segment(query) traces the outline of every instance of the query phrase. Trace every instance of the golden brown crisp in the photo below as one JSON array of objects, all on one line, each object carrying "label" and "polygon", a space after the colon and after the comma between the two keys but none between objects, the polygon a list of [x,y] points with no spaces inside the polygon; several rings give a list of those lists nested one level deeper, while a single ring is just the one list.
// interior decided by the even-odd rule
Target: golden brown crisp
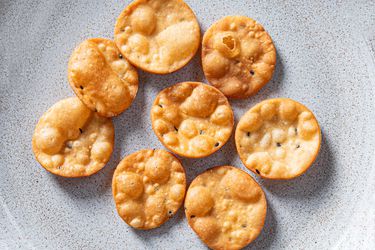
[{"label": "golden brown crisp", "polygon": [[131,226],[138,229],[150,229],[158,227],[164,223],[175,214],[182,204],[185,195],[186,185],[186,179],[184,169],[179,160],[170,153],[164,150],[153,150],[141,150],[125,157],[119,164],[116,169],[113,177],[112,186],[113,195],[118,213],[125,222]]},{"label": "golden brown crisp", "polygon": [[260,233],[263,227],[265,220],[267,208],[266,198],[261,188],[253,179],[250,175],[241,170],[231,166],[220,166],[208,170],[197,176],[191,184],[187,192],[185,202],[185,211],[188,222],[191,228],[195,231],[202,241],[212,249],[229,250],[240,249],[244,247],[254,240]]},{"label": "golden brown crisp", "polygon": [[38,161],[45,169],[54,174],[66,177],[80,177],[92,175],[104,167],[111,155],[114,143],[114,129],[111,119],[98,116],[84,105],[79,99],[74,97],[61,100],[52,106],[40,119],[36,126],[32,141],[32,146],[35,156]]},{"label": "golden brown crisp", "polygon": [[71,86],[76,94],[85,105],[93,111],[97,111],[99,115],[107,117],[118,115],[130,106],[136,95],[138,88],[138,75],[136,70],[122,55],[113,41],[101,38],[93,38],[84,41],[75,49],[69,61],[68,68],[68,78]]},{"label": "golden brown crisp", "polygon": [[230,136],[233,128],[234,121],[232,109],[226,97],[214,87],[198,82],[182,82],[174,85],[161,91],[155,99],[151,112],[151,119],[153,129],[160,141],[169,149],[175,153],[185,157],[198,158],[207,156],[217,151],[226,143]]},{"label": "golden brown crisp", "polygon": [[125,8],[118,18],[115,27],[115,41],[117,45],[126,58],[133,64],[141,69],[152,73],[165,74],[173,72],[181,68],[188,63],[195,54],[199,46],[200,36],[200,30],[199,25],[193,12],[187,4],[181,0],[136,0]]},{"label": "golden brown crisp", "polygon": [[271,38],[261,25],[254,20],[250,18],[242,16],[227,16],[214,23],[204,34],[202,45],[202,63],[204,72],[206,77],[210,83],[224,93],[227,97],[234,98],[246,98],[258,92],[272,77],[276,61],[276,51]]},{"label": "golden brown crisp", "polygon": [[283,98],[265,100],[252,108],[241,118],[236,129],[235,138],[237,150],[242,161],[247,168],[264,178],[277,179],[290,179],[298,176],[302,174],[309,168],[316,158],[318,154],[321,142],[321,134],[319,125],[315,117],[311,111],[301,104],[293,100]]}]

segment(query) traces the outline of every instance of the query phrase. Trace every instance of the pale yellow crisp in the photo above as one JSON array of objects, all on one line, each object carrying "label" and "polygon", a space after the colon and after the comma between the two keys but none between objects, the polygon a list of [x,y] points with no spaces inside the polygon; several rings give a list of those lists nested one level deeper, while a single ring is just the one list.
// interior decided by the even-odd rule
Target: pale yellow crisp
[{"label": "pale yellow crisp", "polygon": [[136,95],[138,88],[138,75],[136,70],[122,55],[113,41],[102,38],[92,38],[85,41],[78,45],[72,54],[69,61],[68,68],[68,78],[71,86],[76,94],[85,105],[93,111],[98,112],[99,115],[107,117],[118,115],[130,106]]},{"label": "pale yellow crisp", "polygon": [[156,98],[151,110],[151,118],[153,130],[161,142],[170,150],[182,156],[194,158],[198,158],[208,156],[221,148],[226,143],[230,136],[233,128],[234,121],[232,109],[228,101],[224,95],[214,87],[198,82],[182,82],[174,85],[161,91]]},{"label": "pale yellow crisp", "polygon": [[150,229],[158,227],[164,223],[173,216],[182,204],[185,195],[186,187],[186,182],[185,171],[179,160],[170,153],[164,150],[150,150],[141,150],[125,157],[119,164],[116,169],[113,177],[112,186],[113,195],[118,213],[125,222],[131,226],[138,229]]},{"label": "pale yellow crisp", "polygon": [[190,185],[186,195],[185,204],[185,211],[188,222],[191,227],[205,244],[212,249],[229,250],[240,249],[244,247],[254,240],[260,233],[264,225],[267,209],[267,205],[265,196],[261,188],[253,179],[250,175],[241,170],[231,166],[220,166],[208,170],[197,176]]},{"label": "pale yellow crisp", "polygon": [[98,116],[84,105],[79,99],[74,97],[61,100],[52,106],[40,119],[36,126],[32,141],[32,146],[35,156],[38,161],[45,169],[54,174],[66,177],[79,177],[92,175],[103,168],[108,161],[113,150],[114,138],[114,129],[111,119]]},{"label": "pale yellow crisp", "polygon": [[181,0],[136,0],[127,6],[117,19],[114,35],[116,44],[127,59],[136,66],[144,70],[152,73],[165,74],[173,72],[181,68],[189,62],[196,52],[199,46],[200,38],[200,29],[196,18],[193,12],[185,2]]},{"label": "pale yellow crisp", "polygon": [[234,98],[246,98],[258,92],[272,77],[274,71],[276,60],[276,51],[271,38],[261,25],[254,20],[244,16],[227,16],[214,23],[204,34],[202,45],[202,64],[205,75],[209,82],[223,92],[227,97]]},{"label": "pale yellow crisp", "polygon": [[284,98],[266,100],[256,105],[243,115],[238,124],[236,129],[235,138],[237,150],[241,159],[245,166],[254,172],[265,178],[276,179],[288,179],[296,177],[305,172],[311,165],[317,156],[321,142],[321,134],[318,122],[311,111],[301,104],[293,100]]}]

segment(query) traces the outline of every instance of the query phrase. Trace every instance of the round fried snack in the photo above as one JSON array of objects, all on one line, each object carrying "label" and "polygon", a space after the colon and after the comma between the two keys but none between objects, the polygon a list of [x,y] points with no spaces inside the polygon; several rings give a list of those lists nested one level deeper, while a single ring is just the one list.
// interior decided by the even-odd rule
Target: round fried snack
[{"label": "round fried snack", "polygon": [[301,104],[293,100],[284,98],[266,100],[258,104],[245,113],[237,125],[235,136],[236,147],[240,157],[245,166],[262,177],[272,179],[290,179],[298,176],[302,174],[309,168],[316,158],[320,148],[321,140],[321,133],[319,125],[315,117],[311,111]]},{"label": "round fried snack", "polygon": [[234,121],[232,109],[226,97],[220,91],[213,87],[199,82],[182,82],[174,85],[161,91],[155,99],[151,112],[152,127],[160,141],[169,149],[175,153],[184,157],[197,158],[208,156],[221,148],[228,140],[232,132]]},{"label": "round fried snack", "polygon": [[117,20],[114,33],[115,41],[120,50],[131,63],[145,71],[152,73],[165,74],[173,72],[181,68],[188,63],[195,54],[199,46],[200,36],[200,29],[195,15],[188,5],[183,0],[135,0],[123,10]]},{"label": "round fried snack", "polygon": [[98,116],[84,105],[78,98],[74,97],[61,100],[52,106],[47,112],[43,114],[36,126],[32,141],[32,148],[37,160],[45,169],[54,174],[66,177],[80,177],[92,175],[104,167],[109,160],[113,150],[114,140],[114,128],[111,119]]},{"label": "round fried snack", "polygon": [[93,38],[84,41],[75,49],[68,63],[68,78],[71,86],[76,94],[85,105],[93,111],[97,111],[100,116],[110,117],[118,115],[130,106],[136,95],[138,88],[138,75],[136,70],[122,55],[113,41],[101,38]]},{"label": "round fried snack", "polygon": [[220,166],[208,170],[196,177],[191,184],[187,192],[185,202],[185,211],[188,222],[190,226],[197,234],[203,242],[213,249],[240,249],[244,247],[254,240],[260,233],[263,227],[265,220],[267,208],[267,204],[265,196],[261,188],[250,175],[241,170],[231,166]]},{"label": "round fried snack", "polygon": [[202,63],[204,72],[206,77],[210,83],[224,93],[227,97],[234,98],[246,98],[258,92],[272,77],[276,61],[276,51],[271,38],[261,25],[254,20],[250,18],[242,16],[227,16],[214,23],[204,34],[202,45]]},{"label": "round fried snack", "polygon": [[115,171],[112,182],[112,191],[118,213],[127,224],[135,228],[147,230],[158,227],[164,223],[175,214],[182,204],[185,195],[186,187],[186,179],[184,169],[179,160],[170,153],[164,150],[153,150],[141,150],[125,157],[119,164]]}]

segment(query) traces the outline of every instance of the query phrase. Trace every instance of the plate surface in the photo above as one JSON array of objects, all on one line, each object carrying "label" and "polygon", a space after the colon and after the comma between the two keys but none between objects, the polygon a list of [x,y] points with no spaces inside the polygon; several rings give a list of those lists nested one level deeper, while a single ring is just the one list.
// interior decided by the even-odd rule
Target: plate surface
[{"label": "plate surface", "polygon": [[[188,80],[205,81],[198,55],[180,71],[169,75],[159,76],[140,72],[140,89],[135,101],[129,109],[114,120],[116,131],[116,144],[110,163],[96,175],[83,179],[67,179],[54,176],[45,171],[35,160],[31,148],[31,139],[34,127],[40,116],[53,104],[63,98],[74,95],[67,81],[67,63],[71,52],[77,44],[89,37],[113,37],[115,18],[130,1],[53,1],[0,1],[0,8],[0,177],[0,249],[206,249],[187,224],[181,209],[174,218],[158,229],[143,232],[131,229],[117,215],[111,193],[111,179],[115,166],[126,155],[142,148],[163,148],[152,131],[149,115],[151,104],[160,90],[174,83]],[[254,97],[241,101],[231,101],[237,122],[245,111],[261,100],[273,97],[290,97],[308,106],[316,115],[322,127],[323,141],[319,158],[306,174],[292,181],[267,181],[256,178],[266,191],[269,207],[265,227],[258,239],[250,245],[248,249],[375,249],[375,172],[374,160],[375,138],[375,3],[371,1],[339,1],[335,4],[324,1],[209,1],[189,0],[188,3],[196,13],[203,32],[216,20],[226,15],[246,15],[259,21],[271,35],[277,48],[277,65],[273,79]],[[230,164],[244,169],[236,153],[233,138],[222,149],[210,157],[198,160],[182,159],[190,181],[199,173],[212,166]]]}]

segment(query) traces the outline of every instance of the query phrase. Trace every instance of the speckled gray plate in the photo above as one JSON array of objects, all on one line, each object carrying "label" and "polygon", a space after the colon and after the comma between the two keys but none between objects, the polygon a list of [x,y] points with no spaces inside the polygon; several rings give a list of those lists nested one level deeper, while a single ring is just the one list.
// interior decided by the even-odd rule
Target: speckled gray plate
[{"label": "speckled gray plate", "polygon": [[[129,1],[30,1],[0,1],[0,168],[0,249],[206,249],[187,224],[182,210],[172,219],[161,227],[151,231],[137,231],[128,227],[117,215],[111,193],[111,178],[115,167],[122,157],[141,148],[163,148],[151,129],[149,114],[151,104],[158,91],[174,83],[187,80],[205,81],[198,56],[181,70],[173,74],[160,76],[140,72],[140,88],[136,100],[128,110],[114,120],[116,131],[116,143],[113,155],[108,165],[96,175],[83,179],[66,179],[54,176],[45,171],[34,159],[31,148],[31,139],[34,127],[40,116],[54,103],[73,94],[67,82],[67,61],[74,47],[88,37],[113,37],[115,19]],[[374,1],[339,1],[335,4],[327,1],[263,1],[219,0],[211,1],[189,0],[188,4],[195,10],[203,32],[216,20],[226,15],[240,14],[249,16],[262,23],[274,40],[277,50],[277,65],[273,80],[254,97],[232,103],[237,121],[245,111],[261,100],[273,97],[290,97],[307,105],[317,116],[323,130],[323,142],[318,159],[305,175],[291,181],[267,181],[256,178],[266,191],[269,206],[265,227],[259,238],[248,247],[252,249],[375,249],[375,167],[374,163],[375,135],[375,5]],[[236,153],[232,136],[229,143],[211,157],[198,160],[182,159],[190,182],[201,171],[216,165],[230,164],[244,169]]]}]

